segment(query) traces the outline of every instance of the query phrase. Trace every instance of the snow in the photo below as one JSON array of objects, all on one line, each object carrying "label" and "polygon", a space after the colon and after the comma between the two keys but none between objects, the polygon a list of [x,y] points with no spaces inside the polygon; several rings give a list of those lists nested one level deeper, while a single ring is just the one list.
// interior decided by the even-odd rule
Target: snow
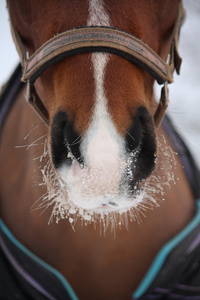
[{"label": "snow", "polygon": [[[170,103],[168,111],[174,122],[177,128],[186,141],[195,157],[198,166],[200,167],[200,88],[200,53],[199,49],[200,45],[200,0],[183,0],[184,6],[187,12],[187,16],[186,21],[181,31],[181,35],[179,48],[179,52],[183,60],[181,71],[181,76],[175,75],[174,79],[175,83],[169,86],[170,92]],[[6,8],[6,0],[0,0],[0,47],[1,51],[0,60],[0,87],[7,80],[15,68],[19,61],[17,53],[11,36],[8,19],[8,14]],[[158,99],[160,92],[160,87],[156,87],[156,93]]]}]

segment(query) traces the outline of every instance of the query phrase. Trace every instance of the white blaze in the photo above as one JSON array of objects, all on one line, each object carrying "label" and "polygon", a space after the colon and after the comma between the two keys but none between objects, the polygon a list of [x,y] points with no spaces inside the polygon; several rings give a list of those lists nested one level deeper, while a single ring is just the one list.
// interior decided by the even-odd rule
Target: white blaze
[{"label": "white blaze", "polygon": [[[109,60],[109,55],[104,53],[92,53],[92,61],[94,70],[95,86],[95,107],[93,115],[93,118],[82,144],[82,150],[87,164],[92,167],[100,167],[106,170],[106,164],[109,170],[111,165],[113,168],[118,167],[121,160],[119,157],[122,156],[123,152],[124,145],[123,140],[117,133],[109,114],[107,110],[107,100],[105,95],[104,84],[106,66]],[[103,1],[99,0],[91,0],[89,3],[89,16],[87,24],[89,26],[111,26],[108,14],[105,10],[103,5]]]},{"label": "white blaze", "polygon": [[89,15],[87,23],[87,26],[110,26],[110,20],[108,15],[103,6],[103,1],[101,0],[90,0],[89,3]]}]

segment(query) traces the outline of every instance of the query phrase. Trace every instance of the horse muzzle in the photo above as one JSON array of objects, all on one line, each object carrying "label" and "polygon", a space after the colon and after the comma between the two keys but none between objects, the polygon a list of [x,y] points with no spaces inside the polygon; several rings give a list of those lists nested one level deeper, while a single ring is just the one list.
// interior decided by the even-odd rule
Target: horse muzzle
[{"label": "horse muzzle", "polygon": [[136,110],[131,126],[127,131],[126,137],[119,135],[114,125],[110,120],[103,118],[97,122],[93,120],[85,133],[81,134],[77,133],[73,125],[71,124],[67,115],[64,111],[59,111],[54,115],[51,126],[51,155],[53,164],[57,172],[67,191],[67,197],[66,201],[72,202],[77,207],[97,212],[102,211],[118,211],[128,209],[134,205],[134,199],[141,197],[140,183],[150,175],[155,166],[156,146],[156,141],[152,118],[150,114],[146,108],[142,107]]}]

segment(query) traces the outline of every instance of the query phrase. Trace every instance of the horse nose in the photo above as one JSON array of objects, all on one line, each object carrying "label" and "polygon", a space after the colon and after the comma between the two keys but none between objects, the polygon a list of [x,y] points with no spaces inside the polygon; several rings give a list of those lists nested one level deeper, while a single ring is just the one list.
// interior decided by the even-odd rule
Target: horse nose
[{"label": "horse nose", "polygon": [[73,159],[77,160],[81,166],[83,163],[83,161],[80,150],[80,138],[78,134],[70,122],[66,113],[62,111],[60,111],[54,115],[51,127],[51,151],[53,163],[56,169],[60,167],[64,164],[68,165],[69,167],[72,163]]},{"label": "horse nose", "polygon": [[77,170],[77,166],[81,167],[86,166],[88,174],[96,176],[97,170],[101,170],[99,172],[106,181],[110,177],[109,173],[112,169],[112,174],[118,174],[119,176],[113,175],[118,183],[120,182],[120,176],[131,174],[129,170],[133,170],[133,176],[129,179],[132,186],[137,184],[149,176],[155,167],[156,147],[156,138],[152,116],[148,110],[143,107],[139,107],[133,117],[131,125],[124,137],[118,135],[116,130],[112,128],[112,126],[101,120],[97,126],[91,126],[91,133],[90,131],[82,137],[76,131],[74,127],[70,122],[66,112],[60,111],[54,115],[51,127],[51,155],[53,163],[56,169],[61,169],[65,166],[70,167],[76,160],[75,171]]}]

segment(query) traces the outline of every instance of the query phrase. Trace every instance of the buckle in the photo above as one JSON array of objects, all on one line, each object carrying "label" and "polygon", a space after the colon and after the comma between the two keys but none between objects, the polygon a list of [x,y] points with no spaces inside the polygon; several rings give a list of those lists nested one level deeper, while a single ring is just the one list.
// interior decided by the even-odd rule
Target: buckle
[{"label": "buckle", "polygon": [[155,113],[154,118],[154,122],[156,127],[159,127],[160,123],[161,125],[162,119],[163,119],[167,108],[169,103],[169,94],[168,83],[169,82],[165,81],[161,91],[161,95],[160,99],[159,104]]}]

